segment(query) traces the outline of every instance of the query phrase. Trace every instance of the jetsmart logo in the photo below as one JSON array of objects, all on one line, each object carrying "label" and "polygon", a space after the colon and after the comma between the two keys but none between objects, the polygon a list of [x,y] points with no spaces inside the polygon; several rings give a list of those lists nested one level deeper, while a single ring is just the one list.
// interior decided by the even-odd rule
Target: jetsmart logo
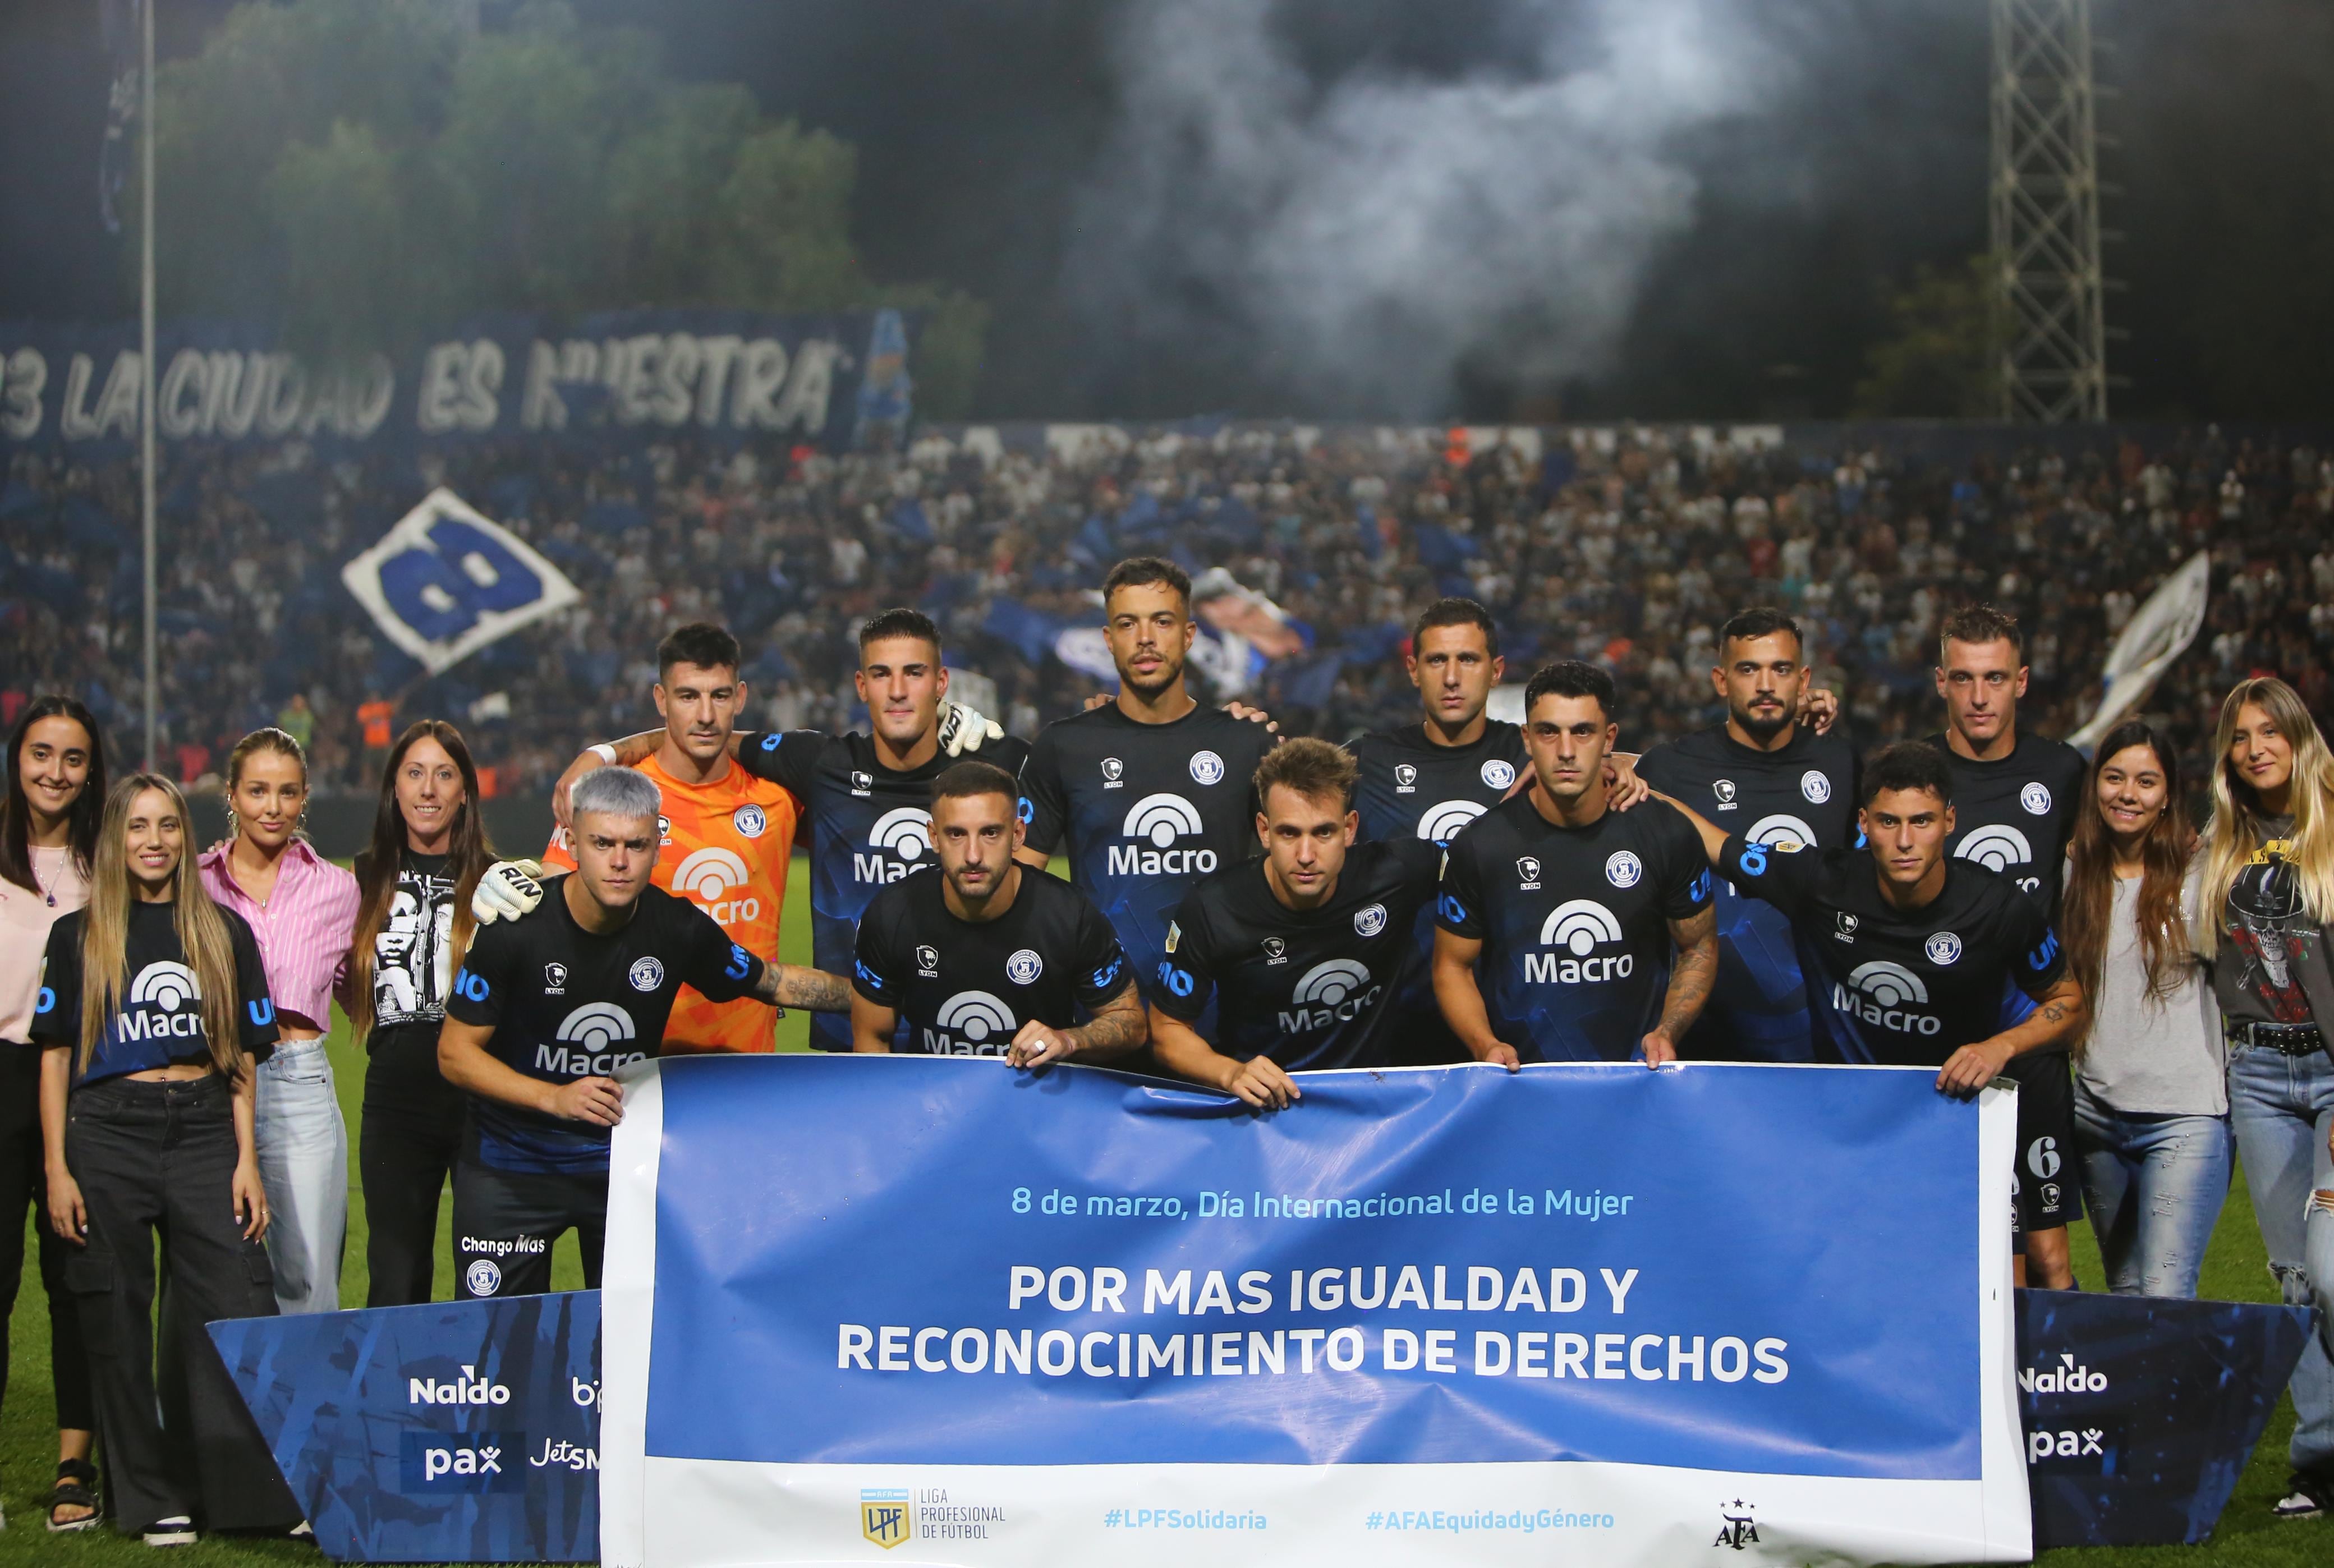
[{"label": "jetsmart logo", "polygon": [[718,924],[728,925],[753,920],[762,912],[758,899],[749,896],[730,900],[729,891],[746,887],[750,879],[750,871],[740,856],[727,848],[707,847],[693,851],[682,860],[671,878],[671,891],[697,901]]},{"label": "jetsmart logo", "polygon": [[2094,1393],[2106,1391],[2110,1384],[2106,1375],[2078,1364],[2072,1352],[2061,1352],[2059,1367],[2040,1369],[2031,1368],[2021,1369],[2018,1380],[2021,1390],[2031,1393]]},{"label": "jetsmart logo", "polygon": [[1442,803],[1431,808],[1420,817],[1417,826],[1417,837],[1441,845],[1446,843],[1488,808],[1480,803],[1468,800],[1453,800]]},{"label": "jetsmart logo", "polygon": [[475,1365],[462,1365],[458,1379],[409,1378],[409,1404],[441,1406],[496,1406],[508,1404],[513,1393],[507,1385],[477,1376]]},{"label": "jetsmart logo", "polygon": [[1335,1023],[1355,1019],[1377,1000],[1384,987],[1373,984],[1373,977],[1366,967],[1352,959],[1336,958],[1316,965],[1301,975],[1292,993],[1292,1010],[1278,1012],[1279,1029],[1286,1034],[1328,1027]]},{"label": "jetsmart logo", "polygon": [[1934,1035],[1940,1032],[1942,1021],[1931,1015],[1909,1011],[1909,1005],[1927,1005],[1927,988],[1919,976],[1891,961],[1874,961],[1857,967],[1845,985],[1835,984],[1833,1000],[1835,1007],[1866,1022],[1902,1033]]},{"label": "jetsmart logo", "polygon": [[574,1010],[561,1023],[555,1037],[565,1044],[537,1044],[535,1064],[536,1072],[574,1076],[607,1075],[620,1067],[646,1059],[644,1052],[612,1049],[635,1039],[634,1022],[622,1008],[605,1003],[590,1003]]},{"label": "jetsmart logo", "polygon": [[1626,977],[1634,972],[1634,956],[1628,953],[1602,957],[1595,956],[1597,947],[1622,942],[1624,934],[1616,917],[1600,902],[1583,899],[1566,901],[1549,912],[1539,933],[1540,945],[1557,951],[1525,954],[1526,981],[1543,984],[1595,984]]},{"label": "jetsmart logo", "polygon": [[191,1038],[200,1036],[202,1025],[198,1011],[181,1011],[198,1006],[200,994],[195,976],[188,967],[178,962],[163,961],[147,965],[132,978],[122,1011],[116,1016],[116,1034],[124,1043],[163,1038]]},{"label": "jetsmart logo", "polygon": [[921,1030],[923,1049],[930,1053],[960,1055],[1003,1055],[1018,1027],[1014,1013],[999,997],[987,991],[957,992],[941,1006],[936,1019],[936,1026]]},{"label": "jetsmart logo", "polygon": [[1143,796],[1132,806],[1124,822],[1123,835],[1135,842],[1108,846],[1107,866],[1110,875],[1194,875],[1214,871],[1219,863],[1215,851],[1210,849],[1179,850],[1172,847],[1179,837],[1200,835],[1203,825],[1197,809],[1183,797],[1168,792]]},{"label": "jetsmart logo", "polygon": [[877,819],[870,830],[867,851],[853,853],[854,876],[859,882],[882,885],[895,881],[921,868],[919,864],[930,851],[930,817],[927,810],[911,805],[890,809]]}]

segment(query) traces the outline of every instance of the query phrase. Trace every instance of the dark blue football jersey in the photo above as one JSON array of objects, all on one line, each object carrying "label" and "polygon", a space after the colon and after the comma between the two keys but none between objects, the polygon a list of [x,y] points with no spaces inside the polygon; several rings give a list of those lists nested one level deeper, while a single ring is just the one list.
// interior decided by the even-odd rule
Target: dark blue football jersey
[{"label": "dark blue football jersey", "polygon": [[1963,861],[1950,861],[1940,896],[1917,910],[1898,910],[1883,897],[1869,849],[1787,850],[1748,842],[1730,837],[1722,857],[1722,870],[1746,896],[1771,902],[1789,918],[1808,976],[1818,1061],[1940,1066],[1961,1046],[1989,1038],[2021,1021],[2066,971],[2065,954],[2036,901],[2021,895],[2011,880]]},{"label": "dark blue football jersey", "polygon": [[1492,719],[1474,744],[1454,747],[1436,746],[1428,739],[1423,723],[1359,736],[1345,744],[1357,767],[1355,803],[1361,820],[1359,840],[1367,842],[1413,837],[1445,845],[1466,823],[1503,800],[1529,767],[1519,726]]},{"label": "dark blue football jersey", "polygon": [[1264,1054],[1288,1071],[1393,1065],[1400,1034],[1416,1026],[1399,1003],[1427,962],[1414,938],[1417,914],[1435,901],[1440,851],[1421,840],[1351,845],[1334,892],[1316,909],[1292,910],[1273,896],[1263,860],[1239,863],[1201,880],[1179,906],[1158,975],[1157,1006],[1169,1016],[1198,1026],[1210,1002],[1221,1004],[1211,1046],[1242,1062]]},{"label": "dark blue football jersey", "polygon": [[[890,883],[935,865],[929,836],[931,781],[957,760],[941,753],[915,769],[893,770],[879,765],[873,737],[859,733],[834,736],[813,730],[740,736],[739,760],[752,774],[782,785],[796,797],[808,827],[814,967],[834,975],[850,975],[858,923],[873,897]],[[847,1014],[813,1014],[809,1041],[815,1049],[849,1051],[853,1043]],[[1010,737],[989,743],[973,755],[1018,774],[1028,754],[1027,743]]]},{"label": "dark blue football jersey", "polygon": [[1204,706],[1169,724],[1139,724],[1113,703],[1049,725],[1037,738],[1021,774],[1029,847],[1049,854],[1059,846],[1068,857],[1072,883],[1094,901],[1118,934],[1147,1000],[1152,997],[1172,912],[1193,884],[1212,871],[1259,854],[1252,774],[1277,738],[1261,725]]},{"label": "dark blue football jersey", "polygon": [[1565,829],[1545,820],[1528,795],[1519,795],[1476,819],[1447,849],[1437,915],[1440,928],[1484,943],[1475,972],[1493,1034],[1528,1061],[1628,1061],[1657,1019],[1673,951],[1666,922],[1688,918],[1711,906],[1713,883],[1698,834],[1680,812],[1652,800],[1625,813],[1607,812],[1586,828]]},{"label": "dark blue football jersey", "polygon": [[1955,754],[1943,732],[1928,739],[1945,756],[1953,780],[1955,828],[1947,840],[1947,853],[2006,875],[2039,903],[2047,919],[2057,921],[2066,851],[2078,820],[2088,767],[2079,753],[2062,743],[2021,732],[2009,756],[1983,763]]},{"label": "dark blue football jersey", "polygon": [[[1720,827],[1758,843],[1827,848],[1853,846],[1861,839],[1856,820],[1860,767],[1853,746],[1844,734],[1818,735],[1812,727],[1799,726],[1783,750],[1764,753],[1733,739],[1722,724],[1656,746],[1639,759],[1636,771],[1649,784],[1689,806]],[[1789,924],[1778,909],[1721,881],[1716,899],[1722,963],[1712,998],[1679,1051],[1689,1059],[1801,1063],[1814,1059],[1808,1001]]]}]

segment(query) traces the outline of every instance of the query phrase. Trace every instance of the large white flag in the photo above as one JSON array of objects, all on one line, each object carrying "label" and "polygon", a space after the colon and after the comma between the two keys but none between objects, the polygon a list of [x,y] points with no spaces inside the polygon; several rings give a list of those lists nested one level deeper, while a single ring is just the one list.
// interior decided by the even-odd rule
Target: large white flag
[{"label": "large white flag", "polygon": [[342,581],[387,638],[436,675],[478,649],[522,627],[576,604],[582,596],[572,582],[516,534],[473,509],[448,489],[434,490],[376,543],[342,567]]}]

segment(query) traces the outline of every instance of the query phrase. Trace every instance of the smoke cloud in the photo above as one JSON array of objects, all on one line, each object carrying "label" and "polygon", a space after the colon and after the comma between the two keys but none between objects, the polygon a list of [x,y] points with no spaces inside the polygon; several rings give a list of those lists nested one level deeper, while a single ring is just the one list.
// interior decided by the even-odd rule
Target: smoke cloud
[{"label": "smoke cloud", "polygon": [[1752,7],[1711,0],[1509,0],[1493,7],[1511,49],[1499,61],[1439,78],[1369,64],[1322,82],[1307,72],[1268,0],[1141,0],[1122,14],[1111,44],[1121,111],[1073,212],[1065,276],[1071,299],[1098,330],[1144,351],[1247,361],[1251,375],[1308,411],[1427,417],[1448,407],[1461,367],[1540,386],[1607,369],[1657,251],[1693,225],[1699,181],[1680,144],[1752,110],[1793,78],[1792,53],[1753,31]]}]

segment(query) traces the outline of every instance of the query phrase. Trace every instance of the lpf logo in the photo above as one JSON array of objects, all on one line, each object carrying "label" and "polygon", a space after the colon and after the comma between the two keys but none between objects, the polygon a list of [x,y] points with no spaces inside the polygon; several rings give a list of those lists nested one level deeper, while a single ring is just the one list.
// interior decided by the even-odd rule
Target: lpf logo
[{"label": "lpf logo", "polygon": [[863,1488],[860,1501],[863,1537],[887,1551],[910,1538],[911,1525],[909,1494],[906,1488]]}]

